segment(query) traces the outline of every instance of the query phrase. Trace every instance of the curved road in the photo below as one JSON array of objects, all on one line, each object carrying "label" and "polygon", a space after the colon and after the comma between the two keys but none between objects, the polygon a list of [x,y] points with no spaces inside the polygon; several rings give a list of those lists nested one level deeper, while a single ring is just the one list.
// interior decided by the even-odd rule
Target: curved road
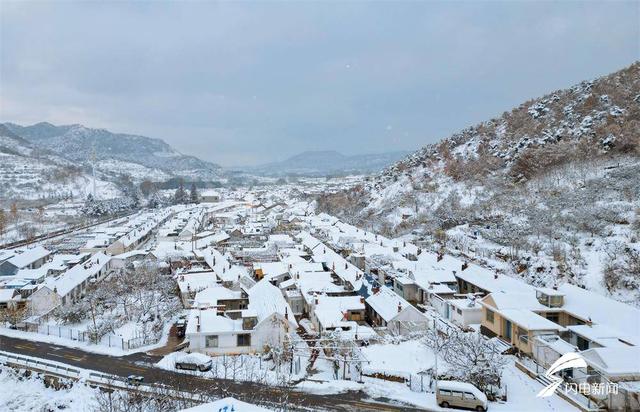
[{"label": "curved road", "polygon": [[20,355],[31,356],[47,360],[65,363],[72,366],[125,377],[133,374],[143,376],[146,383],[161,383],[182,391],[203,393],[214,398],[231,396],[247,402],[267,402],[280,405],[287,400],[292,408],[298,407],[321,411],[417,411],[422,410],[409,405],[393,402],[387,399],[373,399],[361,392],[350,392],[333,395],[320,395],[294,391],[283,392],[274,387],[267,385],[221,379],[209,379],[165,370],[152,366],[162,357],[141,353],[118,357],[91,353],[79,349],[9,337],[0,336],[0,350]]}]

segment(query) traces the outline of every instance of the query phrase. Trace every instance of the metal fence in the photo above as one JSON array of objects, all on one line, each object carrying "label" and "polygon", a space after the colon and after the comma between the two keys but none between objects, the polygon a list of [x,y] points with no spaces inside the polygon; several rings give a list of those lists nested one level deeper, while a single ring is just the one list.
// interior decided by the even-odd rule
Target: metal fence
[{"label": "metal fence", "polygon": [[79,342],[87,342],[103,346],[119,348],[123,350],[129,350],[157,343],[160,338],[140,336],[130,339],[124,339],[123,337],[113,334],[107,334],[101,337],[98,342],[92,341],[88,332],[64,326],[45,324],[40,324],[34,332],[45,335],[52,336]]},{"label": "metal fence", "polygon": [[434,383],[430,374],[410,374],[406,383],[410,390],[414,392],[433,392],[434,388],[433,385]]}]

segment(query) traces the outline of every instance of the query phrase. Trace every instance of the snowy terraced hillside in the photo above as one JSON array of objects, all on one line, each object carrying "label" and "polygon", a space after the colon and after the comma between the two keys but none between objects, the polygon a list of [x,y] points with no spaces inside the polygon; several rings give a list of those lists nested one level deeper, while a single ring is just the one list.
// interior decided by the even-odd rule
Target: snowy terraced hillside
[{"label": "snowy terraced hillside", "polygon": [[586,287],[635,305],[640,301],[640,70],[639,62],[619,72],[529,101],[495,119],[468,128],[436,144],[427,146],[350,191],[318,198],[319,210],[335,214],[356,224],[366,224],[386,234],[438,241],[437,246],[468,257],[534,284],[551,286],[566,282]]}]

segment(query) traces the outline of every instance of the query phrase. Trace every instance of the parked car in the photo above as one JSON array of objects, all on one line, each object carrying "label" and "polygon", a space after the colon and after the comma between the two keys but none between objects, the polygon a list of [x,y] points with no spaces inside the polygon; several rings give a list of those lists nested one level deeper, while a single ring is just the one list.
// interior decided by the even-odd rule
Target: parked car
[{"label": "parked car", "polygon": [[126,382],[128,385],[132,385],[137,386],[143,383],[144,379],[144,377],[137,375],[130,375],[126,378]]},{"label": "parked car", "polygon": [[202,354],[193,353],[189,354],[185,353],[177,355],[175,362],[175,368],[185,370],[198,370],[202,372],[211,370],[212,366],[212,359],[207,356]]},{"label": "parked car", "polygon": [[437,404],[444,408],[455,407],[472,409],[481,412],[487,411],[488,407],[488,401],[486,395],[472,384],[458,381],[438,381],[436,395]]}]

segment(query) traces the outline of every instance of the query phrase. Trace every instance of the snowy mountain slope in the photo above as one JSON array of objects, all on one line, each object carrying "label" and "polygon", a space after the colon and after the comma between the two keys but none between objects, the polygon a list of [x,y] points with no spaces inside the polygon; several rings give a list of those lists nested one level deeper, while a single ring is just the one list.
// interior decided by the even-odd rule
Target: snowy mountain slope
[{"label": "snowy mountain slope", "polygon": [[[192,177],[196,175],[207,179],[214,179],[220,176],[220,166],[204,161],[192,156],[183,155],[161,140],[136,135],[113,133],[103,129],[94,129],[85,127],[81,125],[70,125],[56,126],[49,123],[40,123],[29,126],[22,126],[5,122],[4,126],[12,132],[30,142],[35,146],[47,149],[74,162],[89,162],[94,151],[97,159],[101,161],[117,161],[140,165],[144,168],[154,170],[151,174],[155,174],[160,171],[172,176]],[[115,164],[107,162],[108,167]],[[116,171],[119,166],[115,165]]]},{"label": "snowy mountain slope", "polygon": [[309,151],[298,154],[283,161],[266,164],[251,168],[247,171],[260,175],[269,176],[302,175],[309,176],[321,176],[334,174],[357,173],[373,173],[381,170],[406,156],[409,152],[400,151],[385,153],[347,156],[335,151]]},{"label": "snowy mountain slope", "polygon": [[159,181],[164,181],[170,179],[172,175],[160,169],[147,167],[140,164],[114,159],[104,159],[96,162],[96,169],[103,173],[115,175],[126,175],[130,176],[132,181],[138,183],[144,180]]},{"label": "snowy mountain slope", "polygon": [[[85,198],[92,185],[92,180],[82,168],[74,166],[72,162],[46,150],[41,150],[35,145],[21,138],[2,125],[0,125],[0,200],[35,199],[57,199],[78,197]],[[97,184],[101,198],[106,198],[118,196],[120,192],[114,184],[98,179]]]},{"label": "snowy mountain slope", "polygon": [[376,175],[355,190],[318,198],[318,208],[360,224],[367,224],[389,234],[409,234],[426,240],[425,244],[443,248],[459,253],[535,284],[550,286],[564,282],[577,284],[637,305],[640,295],[640,62],[621,71],[531,100],[497,118],[466,129],[436,144],[427,146]]},{"label": "snowy mountain slope", "polygon": [[[60,166],[42,159],[0,153],[0,198],[5,200],[30,199],[53,199],[76,198],[84,199],[91,190],[92,184],[92,178],[80,170]],[[97,179],[99,198],[109,198],[116,197],[121,193],[114,183]]]}]

